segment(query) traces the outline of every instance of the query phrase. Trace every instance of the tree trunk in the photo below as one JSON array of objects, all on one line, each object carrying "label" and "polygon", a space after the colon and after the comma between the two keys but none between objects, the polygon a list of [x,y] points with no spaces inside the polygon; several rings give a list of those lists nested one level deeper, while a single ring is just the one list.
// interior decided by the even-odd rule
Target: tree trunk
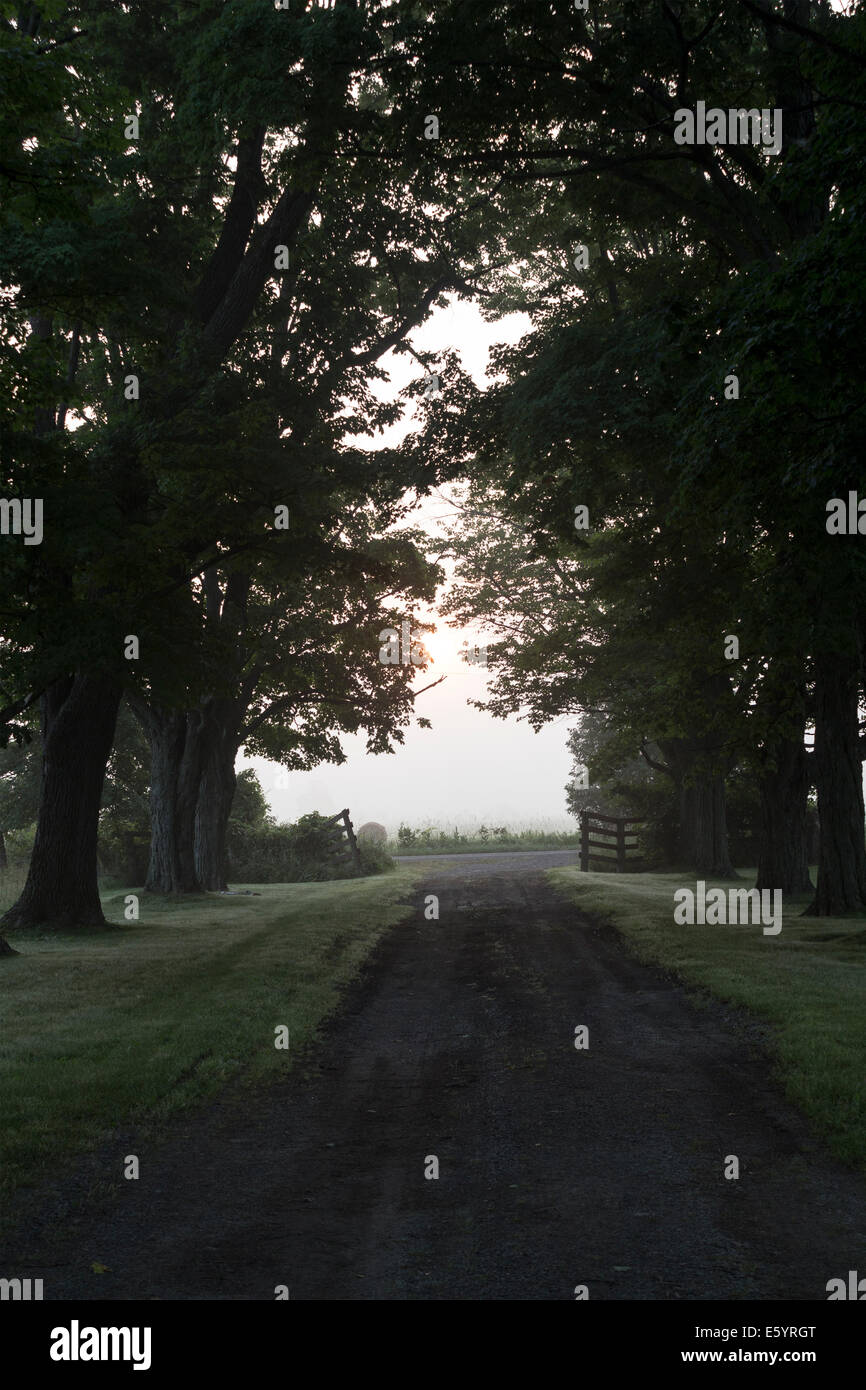
[{"label": "tree trunk", "polygon": [[811,777],[809,759],[804,744],[806,713],[804,661],[801,656],[783,653],[775,656],[762,683],[758,699],[758,714],[764,734],[759,750],[759,787],[761,806],[761,830],[756,887],[760,890],[780,890],[784,894],[798,894],[814,890],[809,873],[808,793]]},{"label": "tree trunk", "polygon": [[203,767],[202,723],[200,711],[194,710],[186,713],[186,733],[183,752],[178,771],[176,798],[176,817],[175,821],[178,871],[177,892],[200,892],[201,886],[196,872],[194,849],[196,808]]},{"label": "tree trunk", "polygon": [[151,751],[150,790],[149,795],[151,828],[150,853],[145,889],[149,891],[170,893],[177,881],[178,873],[175,826],[177,777],[185,733],[183,714],[162,714],[155,710],[148,710],[146,724]]},{"label": "tree trunk", "polygon": [[137,710],[147,729],[151,746],[151,839],[150,858],[145,887],[146,891],[165,893],[187,893],[201,890],[195,867],[194,841],[195,833],[195,811],[202,771],[202,719],[199,711],[169,711],[150,707],[144,715]]},{"label": "tree trunk", "polygon": [[756,885],[757,889],[779,889],[784,894],[797,894],[812,891],[813,885],[809,874],[807,804],[810,779],[807,754],[801,738],[777,740],[772,749],[772,759],[767,761],[760,778],[761,818],[761,837]]},{"label": "tree trunk", "polygon": [[820,825],[820,842],[817,885],[814,899],[806,914],[818,916],[839,915],[866,910],[866,842],[864,838],[864,803],[859,742],[858,713],[860,653],[823,653],[816,656],[815,705],[815,767]]},{"label": "tree trunk", "polygon": [[716,775],[696,775],[691,782],[682,784],[680,792],[680,847],[685,861],[693,864],[696,873],[715,878],[738,878],[729,857],[724,776]]},{"label": "tree trunk", "polygon": [[99,811],[106,763],[112,746],[121,693],[121,682],[102,674],[76,674],[53,684],[43,697],[43,755],[39,817],[27,881],[20,898],[2,919],[5,924],[17,928],[38,926],[67,930],[90,925],[106,925],[98,892],[97,871],[97,840]]},{"label": "tree trunk", "polygon": [[[8,868],[8,858],[6,850],[5,838],[4,833],[0,830],[0,870]],[[13,955],[17,954],[4,938],[0,937],[0,956],[5,955]]]},{"label": "tree trunk", "polygon": [[719,878],[738,878],[729,857],[726,811],[725,777],[719,772],[696,771],[703,751],[700,741],[689,739],[667,739],[658,743],[678,790],[679,820],[676,854],[681,865],[690,865],[697,873]]},{"label": "tree trunk", "polygon": [[227,856],[226,847],[228,823],[236,785],[234,766],[237,750],[235,739],[225,730],[219,730],[211,741],[206,755],[196,814],[195,833],[195,853],[197,875],[204,889],[212,891],[223,891],[227,889]]}]

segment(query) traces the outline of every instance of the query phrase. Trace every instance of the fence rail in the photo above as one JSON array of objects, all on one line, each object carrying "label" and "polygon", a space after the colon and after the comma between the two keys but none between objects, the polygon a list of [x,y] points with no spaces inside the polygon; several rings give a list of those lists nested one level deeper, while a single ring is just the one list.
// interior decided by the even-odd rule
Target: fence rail
[{"label": "fence rail", "polygon": [[649,822],[637,818],[605,816],[594,812],[584,811],[581,815],[581,834],[580,865],[581,871],[588,872],[591,861],[609,866],[615,865],[617,872],[626,872],[628,868],[634,868],[643,862],[642,857],[628,858],[630,852],[639,846],[639,832],[626,826],[644,827]]},{"label": "fence rail", "polygon": [[338,861],[347,862],[351,861],[358,872],[361,872],[361,860],[357,842],[350,817],[349,808],[345,809],[328,819],[327,824],[333,827],[333,856]]}]

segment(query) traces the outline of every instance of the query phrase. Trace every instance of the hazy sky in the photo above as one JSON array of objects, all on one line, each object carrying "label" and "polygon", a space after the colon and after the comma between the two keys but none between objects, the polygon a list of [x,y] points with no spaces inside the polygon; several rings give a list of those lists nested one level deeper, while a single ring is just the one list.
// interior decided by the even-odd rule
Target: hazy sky
[{"label": "hazy sky", "polygon": [[[424,640],[434,660],[427,673],[417,679],[417,689],[446,672],[445,683],[418,696],[417,713],[430,719],[434,727],[426,731],[414,725],[405,730],[405,742],[393,755],[368,756],[363,736],[344,738],[347,761],[342,765],[323,764],[311,772],[289,772],[263,760],[240,757],[238,766],[254,765],[276,818],[291,821],[313,809],[328,815],[348,806],[356,826],[368,820],[381,821],[392,833],[402,821],[414,826],[471,827],[478,824],[575,829],[577,824],[565,811],[564,785],[571,770],[565,735],[575,721],[569,717],[547,726],[538,734],[518,719],[497,720],[467,705],[467,699],[483,697],[487,678],[482,668],[468,666],[457,656],[463,640],[483,642],[483,633],[449,629],[435,613],[418,610],[419,619],[437,621],[437,632]],[[517,340],[530,324],[526,315],[512,315],[492,325],[484,322],[475,304],[455,303],[436,312],[412,340],[417,351],[434,351],[449,347],[458,348],[464,367],[482,385],[491,343]],[[394,395],[422,371],[413,359],[392,354],[384,360],[392,382],[378,386],[379,395]],[[402,424],[365,443],[374,448],[397,442],[411,425],[413,413],[411,406]],[[430,529],[448,509],[443,499],[429,498],[418,511]]]}]

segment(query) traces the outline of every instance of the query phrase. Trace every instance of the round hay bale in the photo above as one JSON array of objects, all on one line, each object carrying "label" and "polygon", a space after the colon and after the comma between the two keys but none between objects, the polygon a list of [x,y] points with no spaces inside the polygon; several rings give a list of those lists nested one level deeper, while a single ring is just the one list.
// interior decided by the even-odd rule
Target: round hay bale
[{"label": "round hay bale", "polygon": [[360,827],[357,832],[357,839],[362,842],[366,842],[381,845],[385,844],[387,840],[387,832],[384,826],[376,822],[367,822]]}]

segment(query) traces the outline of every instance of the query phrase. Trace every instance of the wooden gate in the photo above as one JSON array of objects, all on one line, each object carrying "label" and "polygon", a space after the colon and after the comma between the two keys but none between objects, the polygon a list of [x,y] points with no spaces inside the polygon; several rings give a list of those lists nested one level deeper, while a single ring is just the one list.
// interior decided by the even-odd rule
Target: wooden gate
[{"label": "wooden gate", "polygon": [[648,823],[644,819],[608,817],[592,811],[583,811],[581,815],[581,839],[580,866],[582,871],[587,872],[591,862],[615,868],[615,872],[626,872],[628,868],[635,870],[643,861],[641,857],[629,856],[629,852],[636,850],[638,843],[637,829],[627,827],[640,827]]},{"label": "wooden gate", "polygon": [[348,808],[328,819],[327,825],[332,827],[332,855],[335,862],[342,864],[352,863],[357,872],[361,871],[361,859]]}]

